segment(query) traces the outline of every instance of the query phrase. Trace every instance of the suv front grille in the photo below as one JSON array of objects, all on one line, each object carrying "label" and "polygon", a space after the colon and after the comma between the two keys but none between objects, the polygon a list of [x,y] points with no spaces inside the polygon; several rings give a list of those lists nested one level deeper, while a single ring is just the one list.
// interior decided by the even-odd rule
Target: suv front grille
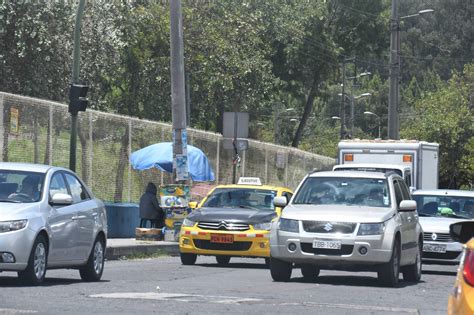
[{"label": "suv front grille", "polygon": [[336,222],[314,221],[303,221],[303,228],[305,232],[316,233],[323,233],[327,234],[336,233],[345,234],[349,234],[353,233],[357,225],[356,223],[340,222]]},{"label": "suv front grille", "polygon": [[249,225],[244,223],[235,223],[223,221],[219,221],[221,222],[199,222],[197,226],[201,229],[210,230],[218,230],[237,231],[245,231],[249,229]]},{"label": "suv front grille", "polygon": [[208,240],[204,240],[194,239],[193,241],[195,246],[200,249],[214,250],[231,251],[248,251],[251,246],[252,242],[245,242],[223,243],[213,243]]},{"label": "suv front grille", "polygon": [[337,249],[327,249],[313,248],[313,244],[311,243],[301,243],[301,250],[306,253],[312,253],[316,255],[329,255],[334,256],[349,255],[352,253],[354,246],[352,245],[341,245],[341,249],[335,250]]},{"label": "suv front grille", "polygon": [[445,233],[438,233],[424,232],[424,241],[428,241],[445,242],[453,242],[453,240],[450,235],[451,234]]}]

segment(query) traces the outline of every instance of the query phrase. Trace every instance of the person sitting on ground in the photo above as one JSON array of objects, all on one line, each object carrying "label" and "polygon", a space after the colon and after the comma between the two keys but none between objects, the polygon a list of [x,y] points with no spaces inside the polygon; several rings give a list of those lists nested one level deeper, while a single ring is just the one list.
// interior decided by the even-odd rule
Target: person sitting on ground
[{"label": "person sitting on ground", "polygon": [[151,228],[162,228],[164,225],[164,217],[165,217],[163,209],[161,208],[157,199],[157,189],[156,185],[149,181],[146,188],[145,193],[141,196],[139,204],[140,226],[141,228],[145,228],[148,220],[151,222]]}]

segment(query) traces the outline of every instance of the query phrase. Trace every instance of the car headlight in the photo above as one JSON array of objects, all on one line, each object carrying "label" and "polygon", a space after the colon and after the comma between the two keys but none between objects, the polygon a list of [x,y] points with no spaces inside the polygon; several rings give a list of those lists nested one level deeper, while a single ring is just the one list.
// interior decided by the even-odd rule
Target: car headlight
[{"label": "car headlight", "polygon": [[358,231],[358,235],[378,235],[383,234],[385,226],[385,224],[383,223],[361,223]]},{"label": "car headlight", "polygon": [[8,232],[13,231],[19,230],[25,228],[27,224],[28,220],[24,219],[23,220],[7,221],[1,221],[0,224],[0,233]]},{"label": "car headlight", "polygon": [[185,218],[182,223],[182,226],[185,227],[192,227],[194,226],[196,222],[193,221],[187,218]]},{"label": "car headlight", "polygon": [[290,232],[299,233],[299,221],[297,220],[288,219],[280,218],[279,223],[279,229],[282,231]]},{"label": "car headlight", "polygon": [[272,222],[266,222],[262,223],[254,224],[253,227],[255,230],[265,230],[269,231],[271,228]]}]

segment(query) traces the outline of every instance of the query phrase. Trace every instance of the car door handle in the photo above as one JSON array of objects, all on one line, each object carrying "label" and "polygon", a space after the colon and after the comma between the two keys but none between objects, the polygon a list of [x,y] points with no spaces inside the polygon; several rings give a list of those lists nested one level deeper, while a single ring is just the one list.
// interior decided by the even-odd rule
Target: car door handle
[{"label": "car door handle", "polygon": [[72,220],[78,220],[85,219],[88,217],[81,215],[77,215],[79,216],[74,216],[73,215]]}]

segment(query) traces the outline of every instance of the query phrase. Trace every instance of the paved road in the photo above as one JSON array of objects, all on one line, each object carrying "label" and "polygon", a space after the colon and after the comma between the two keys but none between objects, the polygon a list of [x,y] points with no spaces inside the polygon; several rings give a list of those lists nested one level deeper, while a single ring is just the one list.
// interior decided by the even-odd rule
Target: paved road
[{"label": "paved road", "polygon": [[45,286],[40,287],[21,287],[13,273],[0,273],[0,314],[20,314],[27,313],[52,314],[75,313],[102,314],[106,313],[123,314],[155,313],[190,314],[256,313],[267,314],[419,314],[445,314],[448,296],[454,281],[456,266],[425,266],[422,282],[416,285],[402,282],[400,288],[385,288],[378,285],[375,273],[355,273],[332,271],[323,271],[316,282],[305,282],[298,269],[294,271],[292,281],[288,283],[274,283],[261,259],[233,258],[228,267],[218,267],[212,257],[199,257],[196,266],[182,266],[178,257],[161,257],[149,259],[107,262],[103,280],[98,283],[82,283],[76,270],[48,270]]}]

